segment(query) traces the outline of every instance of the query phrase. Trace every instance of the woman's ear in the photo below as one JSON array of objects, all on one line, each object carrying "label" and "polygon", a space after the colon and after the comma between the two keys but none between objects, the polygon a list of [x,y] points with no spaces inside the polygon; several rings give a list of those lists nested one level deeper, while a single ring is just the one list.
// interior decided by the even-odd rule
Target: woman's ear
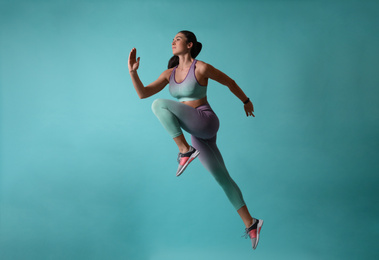
[{"label": "woman's ear", "polygon": [[191,42],[187,44],[187,48],[192,48],[193,46],[193,42]]}]

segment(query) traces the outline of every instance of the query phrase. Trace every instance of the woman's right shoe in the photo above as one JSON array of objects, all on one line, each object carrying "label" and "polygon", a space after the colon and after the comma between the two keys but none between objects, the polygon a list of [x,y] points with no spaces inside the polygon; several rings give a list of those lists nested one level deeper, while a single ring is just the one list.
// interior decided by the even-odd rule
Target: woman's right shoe
[{"label": "woman's right shoe", "polygon": [[178,158],[177,160],[179,164],[176,175],[177,177],[180,176],[189,164],[190,163],[198,156],[200,152],[194,148],[195,147],[190,146],[190,150],[186,153],[180,153],[178,154]]}]

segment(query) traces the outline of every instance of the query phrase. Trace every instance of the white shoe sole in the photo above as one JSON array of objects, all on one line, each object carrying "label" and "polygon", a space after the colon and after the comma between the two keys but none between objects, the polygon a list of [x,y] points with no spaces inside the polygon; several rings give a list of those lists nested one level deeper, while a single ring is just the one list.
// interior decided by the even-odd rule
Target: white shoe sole
[{"label": "white shoe sole", "polygon": [[261,220],[257,220],[259,221],[257,227],[257,233],[256,242],[253,248],[255,250],[257,247],[259,240],[261,227],[263,226],[263,222],[265,221]]}]

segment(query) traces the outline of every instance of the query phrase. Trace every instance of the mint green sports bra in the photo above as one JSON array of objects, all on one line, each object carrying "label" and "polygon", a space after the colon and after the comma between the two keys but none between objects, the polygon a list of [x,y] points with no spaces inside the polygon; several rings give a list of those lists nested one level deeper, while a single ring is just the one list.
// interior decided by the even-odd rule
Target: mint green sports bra
[{"label": "mint green sports bra", "polygon": [[197,100],[206,97],[207,87],[200,85],[196,78],[195,73],[195,65],[197,61],[195,58],[185,78],[181,83],[177,83],[175,79],[175,73],[177,65],[173,70],[170,76],[169,85],[169,91],[171,95],[175,98],[177,98],[180,102],[184,101],[188,101]]}]

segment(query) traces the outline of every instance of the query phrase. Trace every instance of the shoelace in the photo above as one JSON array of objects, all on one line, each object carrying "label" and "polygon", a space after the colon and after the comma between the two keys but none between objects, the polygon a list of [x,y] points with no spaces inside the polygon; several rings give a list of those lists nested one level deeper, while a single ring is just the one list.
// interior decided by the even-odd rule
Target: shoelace
[{"label": "shoelace", "polygon": [[248,228],[246,228],[244,234],[240,237],[244,237],[246,240],[249,236]]},{"label": "shoelace", "polygon": [[245,228],[245,232],[244,233],[241,237],[245,237],[246,240],[249,236],[250,238],[249,233],[249,232],[255,229],[257,229],[258,219],[255,223],[248,228]]},{"label": "shoelace", "polygon": [[180,158],[182,154],[180,153],[179,152],[177,159],[178,164],[180,162]]},{"label": "shoelace", "polygon": [[177,162],[179,163],[180,162],[180,158],[184,156],[186,154],[190,152],[193,152],[193,150],[191,146],[190,149],[187,153],[182,154],[184,153],[178,153]]}]

